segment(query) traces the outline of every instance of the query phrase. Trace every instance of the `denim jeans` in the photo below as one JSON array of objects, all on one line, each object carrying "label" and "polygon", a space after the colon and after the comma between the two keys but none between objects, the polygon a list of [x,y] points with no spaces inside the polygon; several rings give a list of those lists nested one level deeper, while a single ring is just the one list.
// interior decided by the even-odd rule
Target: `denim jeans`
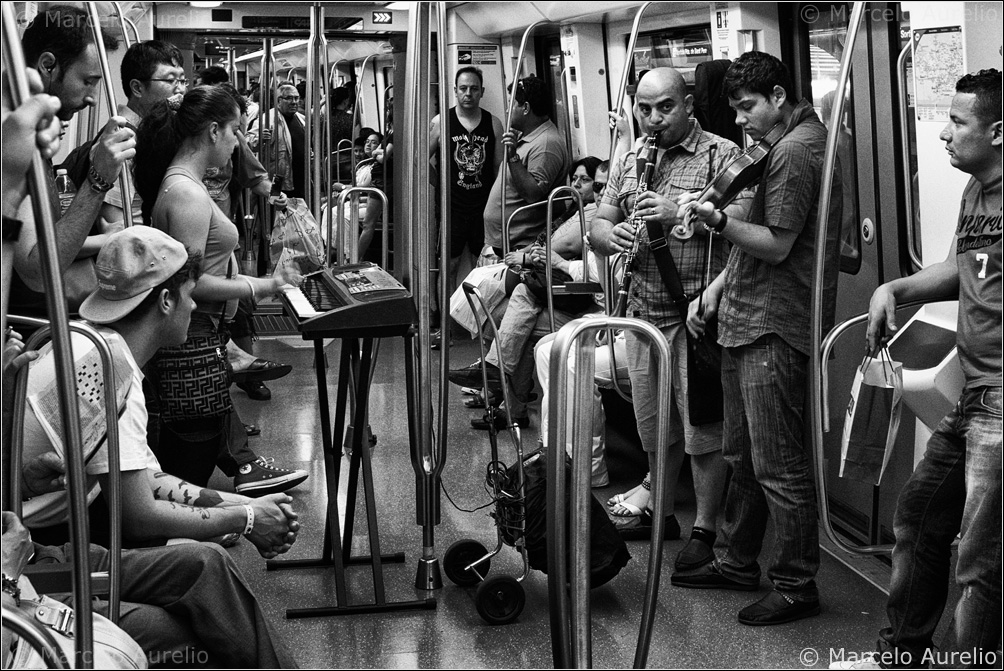
[{"label": "denim jeans", "polygon": [[819,564],[817,508],[810,460],[803,436],[803,409],[807,380],[808,358],[775,334],[766,334],[750,345],[723,349],[722,382],[724,397],[723,455],[733,471],[727,494],[724,520],[716,545],[716,567],[726,576],[747,584],[757,584],[761,573],[758,561],[769,516],[774,526],[774,555],[767,570],[776,590],[796,600],[811,601],[818,599],[815,577]]},{"label": "denim jeans", "polygon": [[[976,665],[1000,666],[1000,662],[993,654],[1001,642],[1001,561],[1002,387],[981,387],[964,391],[955,409],[941,421],[928,443],[925,455],[901,492],[894,517],[896,543],[893,555],[893,570],[887,609],[890,625],[880,632],[879,649],[885,661],[906,666],[924,665],[924,653],[932,648],[932,638],[947,601],[952,541],[961,530],[955,579],[963,592],[955,609],[949,645],[939,653],[939,658],[953,651],[976,655]],[[959,660],[948,660],[949,666],[961,666]]]}]

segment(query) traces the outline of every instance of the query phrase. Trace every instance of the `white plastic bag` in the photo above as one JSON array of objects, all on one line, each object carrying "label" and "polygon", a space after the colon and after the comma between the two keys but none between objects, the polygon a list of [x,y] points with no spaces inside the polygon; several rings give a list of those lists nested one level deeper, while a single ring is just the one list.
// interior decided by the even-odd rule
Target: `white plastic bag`
[{"label": "white plastic bag", "polygon": [[845,477],[873,484],[879,484],[888,464],[898,431],[902,402],[902,363],[892,361],[887,349],[883,347],[877,356],[866,356],[856,373],[852,386],[850,401],[847,408],[842,436],[840,477]]},{"label": "white plastic bag", "polygon": [[277,211],[270,239],[270,257],[276,261],[271,271],[271,275],[277,275],[286,269],[290,269],[302,275],[320,269],[325,263],[325,247],[313,216],[304,200],[299,198],[289,198],[285,211]]}]

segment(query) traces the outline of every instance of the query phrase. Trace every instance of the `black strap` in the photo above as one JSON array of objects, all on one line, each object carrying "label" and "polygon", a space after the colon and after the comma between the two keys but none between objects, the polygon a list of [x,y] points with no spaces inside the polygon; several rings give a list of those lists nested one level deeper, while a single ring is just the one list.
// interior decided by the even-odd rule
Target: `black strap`
[{"label": "black strap", "polygon": [[660,223],[650,220],[645,221],[650,241],[650,249],[661,277],[670,295],[680,314],[681,320],[686,321],[689,307],[690,299],[684,292],[674,260],[670,252],[668,242],[665,236],[663,227]]}]

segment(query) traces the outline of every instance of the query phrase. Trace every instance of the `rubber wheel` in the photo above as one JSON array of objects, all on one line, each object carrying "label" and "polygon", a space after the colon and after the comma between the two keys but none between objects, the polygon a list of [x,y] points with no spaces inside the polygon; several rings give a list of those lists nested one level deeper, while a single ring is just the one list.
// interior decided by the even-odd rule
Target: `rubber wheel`
[{"label": "rubber wheel", "polygon": [[[481,582],[481,578],[473,571],[465,570],[468,565],[487,554],[487,550],[480,542],[470,539],[462,539],[452,544],[447,550],[443,559],[443,568],[447,578],[457,585],[463,587],[473,586]],[[480,563],[478,567],[482,575],[486,575],[490,569],[491,564],[490,559]]]},{"label": "rubber wheel", "polygon": [[499,575],[487,579],[478,586],[476,597],[476,605],[479,615],[488,623],[492,625],[500,625],[512,622],[520,615],[525,605],[525,593],[520,583],[513,577],[506,575]]}]

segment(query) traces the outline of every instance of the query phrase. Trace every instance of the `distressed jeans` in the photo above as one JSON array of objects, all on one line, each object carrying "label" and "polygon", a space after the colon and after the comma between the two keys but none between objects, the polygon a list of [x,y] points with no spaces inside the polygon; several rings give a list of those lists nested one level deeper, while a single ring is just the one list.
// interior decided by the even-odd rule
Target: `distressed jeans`
[{"label": "distressed jeans", "polygon": [[928,442],[924,457],[900,493],[894,518],[895,544],[892,560],[893,571],[887,608],[890,625],[880,632],[879,648],[883,662],[908,666],[926,665],[925,653],[932,649],[932,638],[947,601],[950,576],[951,545],[961,530],[955,579],[963,592],[956,607],[948,644],[939,654],[939,658],[957,652],[974,658],[968,665],[965,658],[947,659],[948,666],[1000,666],[994,652],[999,648],[1001,632],[1002,418],[1002,387],[980,387],[964,391],[955,409],[943,419]]},{"label": "distressed jeans", "polygon": [[803,435],[803,408],[806,390],[808,357],[793,348],[776,334],[766,334],[750,345],[723,349],[722,380],[724,401],[723,456],[732,468],[733,475],[727,493],[725,517],[716,545],[716,567],[726,576],[746,584],[757,584],[762,573],[758,561],[769,517],[774,523],[774,554],[768,568],[768,576],[777,590],[796,600],[813,601],[819,599],[815,579],[819,564],[817,509],[810,459]]}]

